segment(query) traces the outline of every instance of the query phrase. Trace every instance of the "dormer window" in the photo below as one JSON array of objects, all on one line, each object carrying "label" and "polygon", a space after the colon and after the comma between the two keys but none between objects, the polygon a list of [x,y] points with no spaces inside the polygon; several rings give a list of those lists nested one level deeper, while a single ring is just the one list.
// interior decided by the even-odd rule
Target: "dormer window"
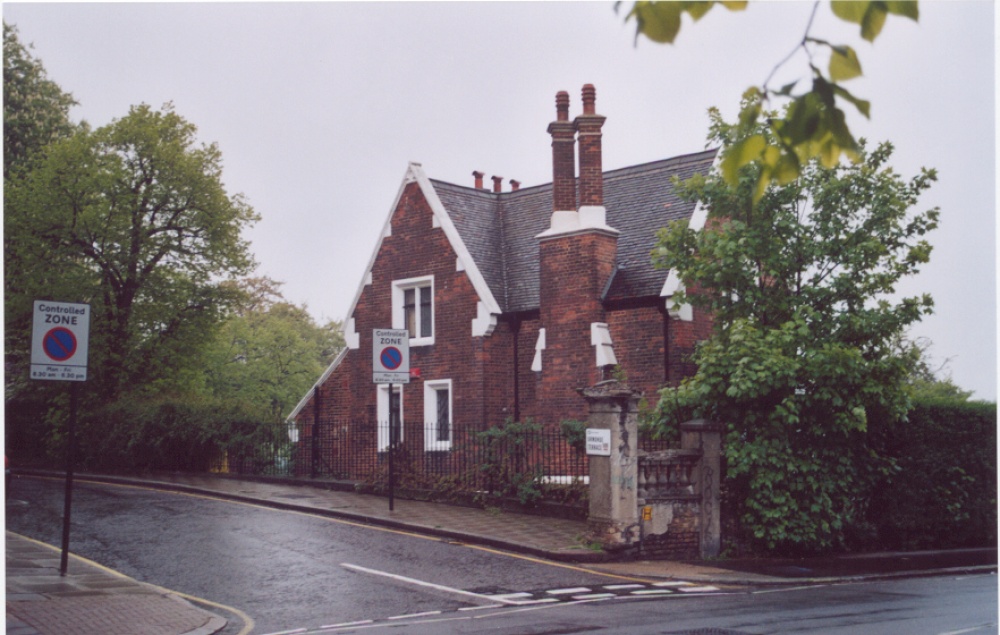
[{"label": "dormer window", "polygon": [[427,276],[394,281],[392,290],[393,312],[393,328],[409,330],[410,335],[410,346],[419,346],[430,345],[434,343],[433,276]]}]

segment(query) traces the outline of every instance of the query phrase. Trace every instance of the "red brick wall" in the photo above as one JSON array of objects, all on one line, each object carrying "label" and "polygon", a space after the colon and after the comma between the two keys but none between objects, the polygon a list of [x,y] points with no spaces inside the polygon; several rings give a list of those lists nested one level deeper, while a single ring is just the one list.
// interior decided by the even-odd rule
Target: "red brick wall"
[{"label": "red brick wall", "polygon": [[624,371],[630,385],[643,391],[647,399],[652,403],[657,402],[656,391],[665,384],[664,329],[664,312],[653,305],[608,311],[607,319],[617,360]]},{"label": "red brick wall", "polygon": [[583,400],[575,390],[592,385],[601,379],[600,370],[596,366],[590,331],[590,323],[606,321],[600,296],[614,266],[617,238],[598,231],[541,240],[540,245],[540,326],[546,329],[546,348],[543,352],[542,370],[536,394],[538,416],[546,423],[556,423],[565,418],[582,418],[578,413],[586,414]]},{"label": "red brick wall", "polygon": [[[478,422],[488,415],[487,402],[494,409],[502,409],[511,398],[501,393],[482,400],[487,385],[500,385],[499,376],[510,374],[510,365],[499,352],[511,349],[509,334],[501,327],[494,338],[472,338],[471,323],[476,314],[478,297],[467,275],[456,270],[456,255],[442,229],[432,227],[432,210],[415,182],[405,188],[392,220],[391,235],[384,238],[372,270],[372,284],[364,287],[353,316],[360,341],[359,349],[351,350],[323,386],[322,417],[375,420],[377,412],[376,387],[372,382],[372,329],[392,326],[392,281],[434,275],[434,345],[410,347],[410,368],[420,371],[420,378],[412,378],[403,389],[404,420],[423,420],[423,384],[425,380],[451,379],[453,390],[453,418],[455,422]],[[312,422],[312,403],[299,414],[299,421]]]}]

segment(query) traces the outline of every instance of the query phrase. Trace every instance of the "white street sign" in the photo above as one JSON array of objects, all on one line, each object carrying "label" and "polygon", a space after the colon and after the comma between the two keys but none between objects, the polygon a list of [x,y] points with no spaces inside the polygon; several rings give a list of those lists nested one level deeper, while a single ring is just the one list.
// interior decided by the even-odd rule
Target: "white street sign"
[{"label": "white street sign", "polygon": [[586,454],[596,456],[611,456],[611,431],[607,429],[598,429],[586,428]]},{"label": "white street sign", "polygon": [[33,307],[33,322],[30,378],[40,380],[71,381],[86,381],[88,352],[90,317],[90,305],[86,304],[67,303],[43,301],[35,301]]},{"label": "white street sign", "polygon": [[405,329],[373,329],[373,382],[379,384],[409,384],[409,332]]}]

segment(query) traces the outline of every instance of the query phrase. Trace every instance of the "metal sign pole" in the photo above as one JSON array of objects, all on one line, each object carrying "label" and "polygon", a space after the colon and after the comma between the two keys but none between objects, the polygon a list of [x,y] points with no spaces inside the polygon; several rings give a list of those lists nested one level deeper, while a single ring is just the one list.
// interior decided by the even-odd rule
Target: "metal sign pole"
[{"label": "metal sign pole", "polygon": [[389,510],[394,512],[394,487],[395,483],[394,464],[394,458],[396,442],[396,425],[397,409],[394,403],[394,387],[392,383],[388,384],[389,404],[389,429],[388,468],[388,484]]},{"label": "metal sign pole", "polygon": [[71,515],[73,480],[75,464],[76,437],[77,393],[77,382],[72,382],[70,386],[70,410],[67,436],[65,497],[62,539],[62,548],[60,564],[60,575],[64,577],[67,573],[70,535]]}]

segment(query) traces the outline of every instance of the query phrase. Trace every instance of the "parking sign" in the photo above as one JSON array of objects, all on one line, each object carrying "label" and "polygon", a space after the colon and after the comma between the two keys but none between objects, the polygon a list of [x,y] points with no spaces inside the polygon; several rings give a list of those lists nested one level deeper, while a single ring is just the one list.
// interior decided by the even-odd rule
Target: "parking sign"
[{"label": "parking sign", "polygon": [[35,301],[33,307],[33,322],[30,378],[40,380],[69,381],[86,381],[88,353],[90,314],[90,306],[86,304],[67,303],[44,301]]}]

